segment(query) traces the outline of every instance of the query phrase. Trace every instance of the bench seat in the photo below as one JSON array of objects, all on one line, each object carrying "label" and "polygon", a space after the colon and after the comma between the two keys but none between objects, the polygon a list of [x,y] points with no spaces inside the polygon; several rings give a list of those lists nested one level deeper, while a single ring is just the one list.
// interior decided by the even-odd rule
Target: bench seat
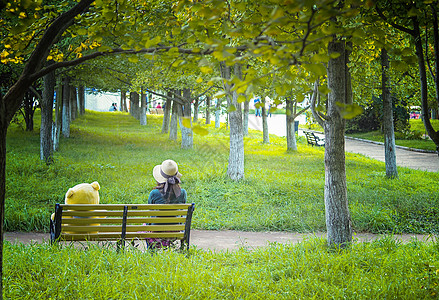
[{"label": "bench seat", "polygon": [[185,246],[189,250],[190,229],[192,216],[194,209],[194,203],[186,204],[99,204],[95,205],[81,204],[55,204],[55,216],[50,225],[50,238],[52,242],[63,241],[117,241],[123,244],[126,240],[131,241],[149,238],[159,238],[180,240],[182,250]]}]

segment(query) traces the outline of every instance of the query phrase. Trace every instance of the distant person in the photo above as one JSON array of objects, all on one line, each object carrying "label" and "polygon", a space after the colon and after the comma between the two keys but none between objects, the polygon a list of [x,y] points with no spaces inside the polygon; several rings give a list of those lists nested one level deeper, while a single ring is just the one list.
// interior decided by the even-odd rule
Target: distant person
[{"label": "distant person", "polygon": [[259,98],[257,98],[254,100],[255,110],[255,116],[258,117],[258,116],[261,117],[261,110],[260,105],[261,103]]},{"label": "distant person", "polygon": [[160,103],[158,103],[156,107],[156,108],[161,109],[162,107]]},{"label": "distant person", "polygon": [[109,111],[117,111],[117,104],[116,103],[112,103],[111,107],[110,107]]}]

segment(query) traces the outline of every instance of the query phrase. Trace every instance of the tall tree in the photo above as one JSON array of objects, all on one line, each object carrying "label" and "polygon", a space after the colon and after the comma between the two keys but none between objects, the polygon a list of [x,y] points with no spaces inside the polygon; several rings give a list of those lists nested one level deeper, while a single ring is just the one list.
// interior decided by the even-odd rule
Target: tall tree
[{"label": "tall tree", "polygon": [[44,76],[44,85],[41,106],[41,116],[40,139],[40,159],[44,161],[49,165],[53,160],[53,143],[52,136],[53,128],[52,130],[53,122],[53,104],[54,94],[56,82],[55,72],[53,71]]}]

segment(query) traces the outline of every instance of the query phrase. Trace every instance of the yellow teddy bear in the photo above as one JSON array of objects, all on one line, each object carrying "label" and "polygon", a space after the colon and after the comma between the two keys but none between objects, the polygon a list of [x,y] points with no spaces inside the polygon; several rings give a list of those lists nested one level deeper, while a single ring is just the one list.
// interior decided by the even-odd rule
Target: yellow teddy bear
[{"label": "yellow teddy bear", "polygon": [[[73,187],[68,190],[65,196],[65,204],[99,204],[100,199],[98,190],[100,189],[100,184],[96,181],[90,184],[88,183],[82,183],[77,185]],[[55,214],[52,214],[51,219],[54,220]]]},{"label": "yellow teddy bear", "polygon": [[65,196],[65,204],[99,204],[99,200],[100,200],[98,191],[100,187],[99,183],[96,181],[90,184],[86,183],[82,183],[77,185],[73,187],[68,190]]}]

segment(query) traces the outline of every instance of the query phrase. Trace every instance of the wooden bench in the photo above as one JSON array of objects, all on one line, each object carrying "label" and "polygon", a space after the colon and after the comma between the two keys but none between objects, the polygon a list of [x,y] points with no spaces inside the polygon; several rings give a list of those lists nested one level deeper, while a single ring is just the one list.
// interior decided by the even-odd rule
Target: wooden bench
[{"label": "wooden bench", "polygon": [[158,238],[180,240],[180,249],[189,249],[189,244],[191,221],[194,208],[193,202],[186,204],[99,204],[95,205],[81,204],[75,204],[71,205],[63,204],[56,204],[54,220],[50,223],[50,236],[51,242],[66,241],[117,241],[119,245],[125,246],[125,241],[130,241],[134,244],[135,240],[150,238]]},{"label": "wooden bench", "polygon": [[320,138],[317,136],[312,132],[308,131],[304,131],[305,137],[306,135],[307,142],[309,145],[316,146],[325,146],[325,140]]},{"label": "wooden bench", "polygon": [[163,109],[161,108],[151,108],[150,110],[150,114],[154,114],[163,115],[164,113]]}]

